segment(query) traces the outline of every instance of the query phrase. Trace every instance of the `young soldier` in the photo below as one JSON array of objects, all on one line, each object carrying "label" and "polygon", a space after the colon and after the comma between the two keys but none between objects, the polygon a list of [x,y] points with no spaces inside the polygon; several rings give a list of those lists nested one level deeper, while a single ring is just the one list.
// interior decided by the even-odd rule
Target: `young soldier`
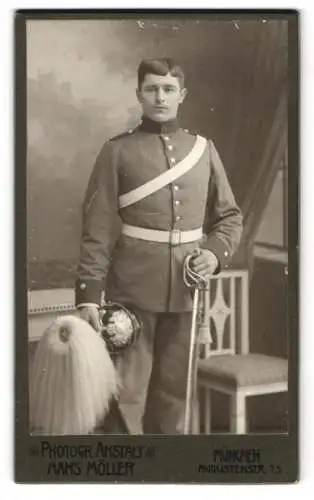
[{"label": "young soldier", "polygon": [[[123,384],[119,399],[119,407],[131,434],[154,433],[171,434],[182,433],[187,375],[192,300],[190,291],[183,282],[183,261],[187,255],[200,248],[199,256],[193,260],[194,271],[207,278],[225,269],[239,243],[242,229],[242,216],[236,203],[219,156],[212,141],[192,134],[180,128],[177,116],[179,106],[185,99],[184,75],[181,68],[170,59],[143,60],[139,66],[137,96],[142,108],[142,121],[138,127],[106,142],[100,152],[90,179],[83,207],[83,227],[76,290],[76,303],[81,316],[92,324],[97,331],[100,327],[98,310],[102,288],[105,280],[105,299],[130,305],[141,319],[143,327],[139,340],[118,359],[118,368]],[[158,187],[162,174],[176,172],[176,166],[184,168],[186,172]],[[153,190],[135,190],[153,179]],[[116,222],[121,221],[118,239],[115,243]]]}]

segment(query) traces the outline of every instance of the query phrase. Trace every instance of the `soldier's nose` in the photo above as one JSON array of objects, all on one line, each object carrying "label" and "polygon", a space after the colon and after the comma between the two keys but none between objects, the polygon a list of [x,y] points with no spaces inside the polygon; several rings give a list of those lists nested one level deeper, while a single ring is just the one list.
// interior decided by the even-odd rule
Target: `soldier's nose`
[{"label": "soldier's nose", "polygon": [[163,91],[160,88],[156,93],[156,102],[159,103],[163,103],[165,99],[165,95]]}]

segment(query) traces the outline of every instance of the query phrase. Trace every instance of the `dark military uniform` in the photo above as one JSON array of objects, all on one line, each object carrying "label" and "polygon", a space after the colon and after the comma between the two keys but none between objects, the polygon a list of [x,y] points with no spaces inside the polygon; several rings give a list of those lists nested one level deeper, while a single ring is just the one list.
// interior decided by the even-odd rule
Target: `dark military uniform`
[{"label": "dark military uniform", "polygon": [[[172,433],[182,432],[182,426],[188,355],[192,300],[190,291],[182,281],[183,259],[198,246],[208,249],[217,256],[219,263],[218,271],[226,267],[239,242],[242,229],[242,216],[236,203],[219,156],[212,141],[207,141],[206,148],[196,165],[179,179],[132,205],[119,209],[118,197],[143,184],[170,169],[186,157],[193,147],[196,136],[179,128],[177,120],[160,124],[145,117],[139,127],[105,143],[97,159],[87,190],[83,207],[83,226],[76,292],[76,303],[99,303],[101,289],[104,284],[106,300],[115,300],[133,307],[140,316],[144,326],[140,341],[118,360],[118,367],[124,386],[120,395],[120,406],[130,431],[134,433],[143,433],[142,418],[145,413],[144,431],[154,433]],[[164,231],[188,231],[202,227],[204,235],[201,240],[173,245],[169,243],[146,241],[122,234],[115,240],[117,224],[122,223],[139,227]]]}]

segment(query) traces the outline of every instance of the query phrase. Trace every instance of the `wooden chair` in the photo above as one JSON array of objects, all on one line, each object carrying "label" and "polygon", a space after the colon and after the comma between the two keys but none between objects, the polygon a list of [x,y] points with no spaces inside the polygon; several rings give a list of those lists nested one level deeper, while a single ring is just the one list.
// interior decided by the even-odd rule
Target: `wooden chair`
[{"label": "wooden chair", "polygon": [[243,270],[225,271],[211,280],[211,300],[210,309],[211,321],[212,345],[206,347],[203,359],[200,359],[198,367],[198,382],[199,388],[203,388],[204,396],[204,432],[209,435],[211,431],[211,391],[214,390],[231,396],[230,415],[230,431],[234,434],[243,434],[247,433],[246,401],[248,396],[263,395],[273,393],[284,392],[288,390],[288,363],[286,359],[250,352],[249,347],[249,291],[248,272]]}]

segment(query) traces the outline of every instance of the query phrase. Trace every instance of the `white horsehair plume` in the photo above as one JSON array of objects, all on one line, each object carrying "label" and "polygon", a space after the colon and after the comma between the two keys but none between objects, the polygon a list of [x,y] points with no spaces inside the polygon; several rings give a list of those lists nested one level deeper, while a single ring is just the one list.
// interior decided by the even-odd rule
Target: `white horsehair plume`
[{"label": "white horsehair plume", "polygon": [[69,434],[78,435],[91,433],[101,422],[107,414],[111,400],[117,395],[118,387],[117,373],[104,341],[98,333],[84,320],[74,315],[59,316],[44,332],[38,344],[30,374],[30,416],[31,428],[40,434],[59,435]]}]

